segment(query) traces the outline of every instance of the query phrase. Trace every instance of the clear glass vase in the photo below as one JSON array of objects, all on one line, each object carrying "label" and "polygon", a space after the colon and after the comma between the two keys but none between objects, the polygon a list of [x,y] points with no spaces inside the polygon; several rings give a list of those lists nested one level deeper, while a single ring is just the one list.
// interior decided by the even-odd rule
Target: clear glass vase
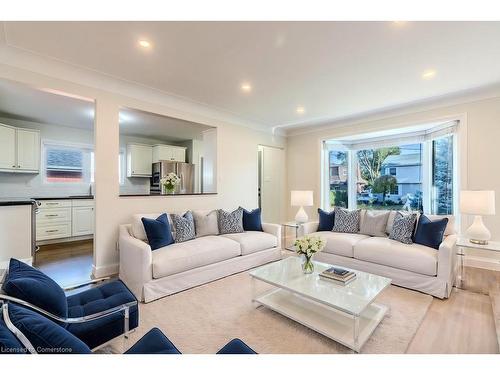
[{"label": "clear glass vase", "polygon": [[175,186],[170,185],[166,184],[161,186],[161,194],[165,195],[166,194],[174,194],[175,190]]},{"label": "clear glass vase", "polygon": [[304,274],[312,274],[314,271],[314,264],[312,261],[312,257],[310,257],[304,256],[303,258],[302,269]]}]

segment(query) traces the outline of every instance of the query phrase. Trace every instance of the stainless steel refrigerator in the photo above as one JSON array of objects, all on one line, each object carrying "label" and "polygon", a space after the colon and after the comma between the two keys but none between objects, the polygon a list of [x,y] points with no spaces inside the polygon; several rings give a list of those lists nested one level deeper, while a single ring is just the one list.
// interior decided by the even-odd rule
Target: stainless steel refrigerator
[{"label": "stainless steel refrigerator", "polygon": [[195,185],[194,183],[195,175],[195,165],[193,164],[180,162],[166,161],[162,161],[152,164],[151,192],[161,192],[160,179],[172,172],[179,176],[181,180],[179,184],[176,186],[175,193],[178,194],[184,194],[195,193],[194,189]]}]

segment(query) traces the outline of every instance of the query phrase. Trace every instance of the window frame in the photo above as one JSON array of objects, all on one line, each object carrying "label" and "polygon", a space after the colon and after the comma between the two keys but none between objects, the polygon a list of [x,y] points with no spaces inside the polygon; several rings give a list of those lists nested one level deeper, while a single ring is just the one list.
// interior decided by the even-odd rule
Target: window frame
[{"label": "window frame", "polygon": [[[432,175],[433,171],[432,160],[433,147],[432,146],[433,141],[445,137],[452,137],[453,147],[452,164],[453,162],[453,211],[450,215],[459,216],[459,188],[463,176],[460,175],[458,145],[460,141],[458,125],[453,131],[445,134],[441,134],[437,131],[434,133],[430,132],[418,141],[407,141],[410,143],[418,143],[422,144],[422,203],[424,214],[434,214],[432,211]],[[352,172],[357,170],[358,164],[356,153],[358,148],[350,148],[341,143],[327,143],[323,140],[324,161],[323,166],[326,162],[327,174],[329,177],[329,159],[328,155],[331,150],[347,152],[348,156],[347,175],[348,173],[348,209],[357,209],[357,179],[356,173]],[[329,202],[330,185],[324,182],[321,186],[325,189],[321,192],[323,209],[330,209]],[[371,143],[368,138],[365,144],[363,141],[363,147],[370,148],[377,148],[390,146],[390,142],[387,146],[381,146],[375,142]],[[398,142],[396,138],[393,145],[402,145],[406,143]],[[325,176],[325,169],[322,170],[322,176]],[[457,125],[462,121],[454,120]]]},{"label": "window frame", "polygon": [[[94,153],[94,148],[91,144],[68,142],[60,140],[42,139],[41,146],[41,166],[42,182],[44,185],[57,186],[69,185],[74,186],[87,186],[93,183],[93,177],[92,157],[90,155]],[[74,182],[70,181],[47,181],[47,148],[51,147],[69,148],[79,149],[83,152],[89,152],[89,160],[88,163],[89,167],[85,172],[86,166],[82,164],[82,177],[83,181]]]}]

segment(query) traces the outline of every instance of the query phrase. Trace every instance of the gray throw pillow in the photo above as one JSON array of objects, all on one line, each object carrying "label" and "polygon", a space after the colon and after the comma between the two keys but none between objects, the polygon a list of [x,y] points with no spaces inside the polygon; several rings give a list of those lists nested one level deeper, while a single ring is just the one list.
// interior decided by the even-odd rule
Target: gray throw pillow
[{"label": "gray throw pillow", "polygon": [[183,216],[175,214],[170,214],[170,215],[174,229],[175,237],[174,239],[176,243],[184,242],[195,238],[195,228],[193,216],[190,210],[183,215]]},{"label": "gray throw pillow", "polygon": [[231,212],[227,212],[221,209],[217,210],[218,222],[218,228],[220,234],[238,233],[244,232],[243,225],[243,210],[241,207]]},{"label": "gray throw pillow", "polygon": [[218,235],[219,233],[218,227],[217,212],[214,210],[207,214],[194,211],[193,213],[194,221],[195,225],[196,237],[199,237],[211,235]]},{"label": "gray throw pillow", "polygon": [[394,221],[391,232],[389,236],[390,239],[398,241],[405,244],[411,244],[413,243],[412,239],[415,228],[417,218],[417,214],[413,213],[404,215],[397,211]]},{"label": "gray throw pillow", "polygon": [[371,236],[380,237],[387,237],[385,232],[390,212],[387,211],[379,212],[371,210],[365,210],[360,225],[360,229],[359,233]]},{"label": "gray throw pillow", "polygon": [[346,209],[339,207],[335,207],[334,212],[335,210],[335,218],[334,225],[332,231],[334,232],[351,233],[355,233],[359,232],[360,218],[360,209],[350,211]]}]

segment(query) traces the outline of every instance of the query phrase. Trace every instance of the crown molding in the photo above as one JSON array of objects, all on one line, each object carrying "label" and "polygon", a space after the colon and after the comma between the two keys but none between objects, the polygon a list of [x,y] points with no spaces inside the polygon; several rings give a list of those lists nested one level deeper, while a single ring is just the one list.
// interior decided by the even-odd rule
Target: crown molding
[{"label": "crown molding", "polygon": [[318,119],[312,122],[278,126],[285,133],[287,137],[309,134],[326,130],[342,127],[389,118],[446,107],[495,98],[500,97],[500,83],[494,83],[492,84],[459,91],[392,106],[386,107],[342,117],[325,119]]}]

